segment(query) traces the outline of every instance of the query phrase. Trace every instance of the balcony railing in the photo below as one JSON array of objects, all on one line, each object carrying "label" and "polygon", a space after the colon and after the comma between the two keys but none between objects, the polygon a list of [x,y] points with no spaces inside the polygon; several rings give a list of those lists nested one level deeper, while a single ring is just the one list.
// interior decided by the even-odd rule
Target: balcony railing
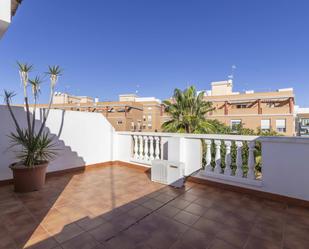
[{"label": "balcony railing", "polygon": [[[131,137],[129,147],[131,151],[130,157],[130,161],[150,166],[153,159],[164,159],[171,160],[175,159],[175,155],[180,153],[181,148],[185,147],[189,150],[193,149],[188,147],[188,143],[194,145],[194,151],[190,151],[192,155],[199,164],[188,166],[193,169],[186,172],[188,176],[198,170],[202,169],[201,173],[208,176],[217,178],[224,179],[256,185],[261,185],[262,173],[256,169],[256,145],[258,137],[254,136],[219,135],[200,135],[186,134],[131,132],[119,132],[119,134]],[[175,139],[180,141],[175,145]],[[185,155],[188,151],[183,151]],[[192,161],[187,164],[192,164]]]}]

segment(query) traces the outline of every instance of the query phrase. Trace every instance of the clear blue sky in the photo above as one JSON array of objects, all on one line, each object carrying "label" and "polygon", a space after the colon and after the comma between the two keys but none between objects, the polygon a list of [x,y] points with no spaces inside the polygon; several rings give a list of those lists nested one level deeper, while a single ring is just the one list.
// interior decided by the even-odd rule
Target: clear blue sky
[{"label": "clear blue sky", "polygon": [[[64,74],[59,80],[58,91],[68,90],[71,94],[96,96],[103,100],[117,99],[118,94],[134,92],[139,84],[139,95],[163,98],[169,97],[175,87],[184,88],[189,84],[194,84],[199,89],[208,89],[211,81],[227,79],[233,64],[237,66],[234,82],[235,90],[253,89],[257,91],[265,91],[288,87],[293,87],[296,92],[296,101],[298,105],[309,106],[309,1],[261,0],[257,1],[239,0],[194,0],[190,1],[184,0],[109,0],[75,1],[65,0],[24,0],[8,31],[0,42],[0,90],[9,89],[18,92],[16,100],[20,102],[22,93],[15,64],[16,60],[33,63],[38,72],[45,71],[48,64],[60,64],[64,69]],[[47,100],[46,90],[42,96],[42,103]]]}]

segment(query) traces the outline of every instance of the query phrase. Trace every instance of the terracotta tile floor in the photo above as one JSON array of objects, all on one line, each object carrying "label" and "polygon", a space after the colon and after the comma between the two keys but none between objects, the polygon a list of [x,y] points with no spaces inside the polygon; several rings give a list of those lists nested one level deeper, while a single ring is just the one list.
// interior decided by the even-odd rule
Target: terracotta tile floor
[{"label": "terracotta tile floor", "polygon": [[203,185],[188,183],[184,189],[178,190],[151,182],[148,175],[140,171],[124,167],[114,166],[91,170],[83,173],[50,178],[43,190],[27,194],[15,194],[12,190],[12,186],[0,187],[0,249],[28,248],[37,249],[137,249],[141,248],[156,249],[226,249],[230,248],[261,249],[309,249],[309,210],[253,197]]}]

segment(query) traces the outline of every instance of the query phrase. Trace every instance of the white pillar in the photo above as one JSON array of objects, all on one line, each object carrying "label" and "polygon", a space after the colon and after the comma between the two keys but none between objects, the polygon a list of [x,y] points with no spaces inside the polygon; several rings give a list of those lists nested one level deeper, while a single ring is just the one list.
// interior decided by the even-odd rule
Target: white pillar
[{"label": "white pillar", "polygon": [[215,173],[220,174],[222,169],[221,168],[221,141],[219,140],[215,140],[215,150],[216,148],[215,157],[215,165],[216,163],[214,170]]},{"label": "white pillar", "polygon": [[149,159],[152,160],[154,160],[154,143],[153,138],[151,135],[149,138],[150,143],[149,148],[150,146],[150,152],[149,150],[150,155]]},{"label": "white pillar", "polygon": [[236,163],[237,168],[236,171],[235,176],[239,177],[243,177],[243,172],[242,168],[243,164],[242,159],[242,149],[243,143],[240,141],[236,141],[237,150]]},{"label": "white pillar", "polygon": [[144,153],[143,148],[143,136],[139,136],[139,158],[140,160],[144,160],[144,156],[143,151]]},{"label": "white pillar", "polygon": [[225,141],[226,150],[225,159],[225,166],[224,173],[225,175],[229,175],[230,176],[232,172],[231,167],[231,141]]},{"label": "white pillar", "polygon": [[155,145],[156,143],[155,152],[155,159],[160,159],[160,145],[159,147],[160,138],[159,137],[155,137]]},{"label": "white pillar", "polygon": [[255,179],[255,170],[254,172],[255,164],[254,152],[255,148],[255,143],[254,141],[250,141],[249,143],[248,141],[248,154],[249,152],[248,159],[248,169],[247,178],[250,179]]},{"label": "white pillar", "polygon": [[212,171],[211,162],[211,145],[212,141],[210,140],[205,140],[206,146],[206,163],[205,170],[206,172],[210,172]]},{"label": "white pillar", "polygon": [[135,134],[133,137],[134,137],[134,159],[139,159],[138,150],[138,138]]},{"label": "white pillar", "polygon": [[148,152],[149,151],[148,148],[148,136],[144,136],[144,159],[147,161],[149,161],[149,157]]}]

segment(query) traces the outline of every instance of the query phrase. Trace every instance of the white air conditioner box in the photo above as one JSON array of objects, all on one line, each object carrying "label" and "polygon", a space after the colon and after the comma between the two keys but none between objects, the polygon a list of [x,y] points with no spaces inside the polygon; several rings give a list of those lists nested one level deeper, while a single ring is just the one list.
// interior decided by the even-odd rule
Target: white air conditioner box
[{"label": "white air conditioner box", "polygon": [[151,180],[155,182],[156,182],[173,186],[178,188],[183,186],[184,182],[184,163],[179,162],[175,162],[164,160],[153,160],[152,162],[151,175]]}]

